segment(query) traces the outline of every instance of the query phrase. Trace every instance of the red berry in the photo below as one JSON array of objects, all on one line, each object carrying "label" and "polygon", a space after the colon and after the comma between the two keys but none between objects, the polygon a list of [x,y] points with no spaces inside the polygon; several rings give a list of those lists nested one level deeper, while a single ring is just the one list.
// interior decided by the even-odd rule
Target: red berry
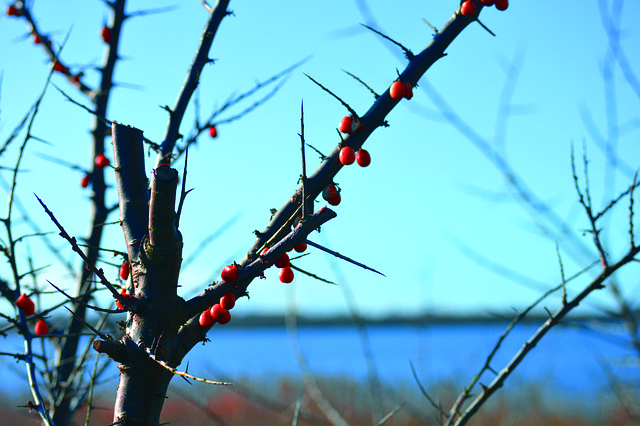
[{"label": "red berry", "polygon": [[121,279],[126,280],[124,281],[128,280],[130,272],[130,266],[128,262],[124,262],[121,266],[120,271],[120,275]]},{"label": "red berry", "polygon": [[328,184],[323,190],[322,196],[326,201],[330,201],[334,198],[335,198],[338,193],[336,186],[333,184]]},{"label": "red berry", "polygon": [[390,88],[390,96],[394,99],[400,99],[404,97],[405,93],[405,84],[398,80],[393,83]]},{"label": "red berry", "polygon": [[217,130],[215,126],[211,126],[210,128],[209,126],[209,134],[211,138],[216,138],[217,136]]},{"label": "red berry", "polygon": [[90,176],[89,175],[85,175],[81,180],[81,182],[80,183],[82,188],[87,188],[89,184],[90,180]]},{"label": "red berry", "polygon": [[299,253],[303,252],[307,249],[307,245],[306,243],[302,243],[295,246],[294,245],[294,250]]},{"label": "red berry", "polygon": [[236,265],[234,264],[230,264],[232,265],[227,265],[223,270],[221,274],[221,278],[222,278],[224,282],[229,283],[235,281],[238,276],[238,270]]},{"label": "red berry", "polygon": [[471,0],[466,0],[462,5],[460,9],[462,15],[466,16],[470,16],[474,15],[475,11],[475,3]]},{"label": "red berry", "polygon": [[494,5],[495,1],[496,0],[480,0],[483,5],[489,7]]},{"label": "red berry", "polygon": [[68,70],[67,69],[63,64],[57,61],[56,62],[53,67],[53,70],[57,72],[64,73],[62,74],[67,73]]},{"label": "red berry", "polygon": [[[120,292],[121,295],[126,299],[128,299],[132,297],[131,295],[127,294],[127,292],[125,288],[122,288]],[[119,309],[124,310],[124,308],[122,304],[116,299],[115,303],[116,305]]]},{"label": "red berry", "polygon": [[332,199],[328,201],[331,205],[335,206],[339,205],[341,201],[341,197],[340,193],[336,193],[338,194]]},{"label": "red berry", "polygon": [[223,310],[223,311],[218,319],[218,322],[222,325],[226,324],[230,321],[231,317],[230,312],[226,310]]},{"label": "red berry", "polygon": [[16,7],[12,5],[11,5],[7,8],[6,13],[9,16],[20,16],[20,13]]},{"label": "red berry", "polygon": [[15,305],[23,310],[25,315],[33,315],[35,311],[35,307],[34,303],[27,295],[23,293],[16,301]]},{"label": "red berry", "polygon": [[503,11],[507,9],[509,5],[509,4],[508,0],[496,0],[495,2],[495,6],[498,10]]},{"label": "red berry", "polygon": [[220,304],[224,309],[228,310],[232,309],[235,305],[236,298],[235,297],[232,293],[227,293],[227,294],[223,296],[220,300]]},{"label": "red berry", "polygon": [[280,258],[276,260],[275,265],[276,267],[280,268],[284,268],[289,266],[289,257],[286,252]]},{"label": "red berry", "polygon": [[279,274],[279,278],[282,283],[290,283],[293,281],[294,275],[293,270],[288,266],[286,267],[281,269]]},{"label": "red berry", "polygon": [[111,39],[111,35],[109,27],[107,27],[106,25],[102,28],[101,32],[101,36],[103,40],[104,43],[110,43]]},{"label": "red berry", "polygon": [[409,100],[413,97],[413,92],[412,87],[410,83],[405,83],[405,92],[404,97]]},{"label": "red berry", "polygon": [[199,319],[199,324],[203,327],[211,327],[215,324],[216,320],[213,318],[209,309],[203,311],[200,316]]},{"label": "red berry", "polygon": [[340,132],[345,133],[351,133],[352,129],[353,117],[349,116],[345,116],[341,121],[339,125],[339,128]]},{"label": "red berry", "polygon": [[370,164],[371,160],[370,154],[365,150],[362,149],[356,152],[356,160],[358,164],[362,167],[366,167]]},{"label": "red berry", "polygon": [[339,159],[340,163],[344,165],[348,165],[352,164],[355,160],[355,155],[354,151],[351,147],[345,146],[340,151],[339,155]]},{"label": "red berry", "polygon": [[42,43],[41,42],[42,40],[39,34],[37,33],[33,33],[33,43],[36,44]]},{"label": "red berry", "polygon": [[44,320],[38,320],[35,326],[35,334],[38,335],[45,335],[49,333],[49,329],[48,326]]},{"label": "red berry", "polygon": [[110,165],[110,161],[104,154],[100,153],[95,158],[95,163],[96,167],[101,168],[102,168],[106,167]]},{"label": "red berry", "polygon": [[16,301],[15,303],[17,307],[24,309],[24,308],[28,302],[26,301],[29,299],[27,295],[23,293],[19,297]]},{"label": "red berry", "polygon": [[210,312],[212,316],[217,322],[221,324],[225,324],[229,322],[230,318],[230,313],[219,304],[215,304],[211,309]]}]

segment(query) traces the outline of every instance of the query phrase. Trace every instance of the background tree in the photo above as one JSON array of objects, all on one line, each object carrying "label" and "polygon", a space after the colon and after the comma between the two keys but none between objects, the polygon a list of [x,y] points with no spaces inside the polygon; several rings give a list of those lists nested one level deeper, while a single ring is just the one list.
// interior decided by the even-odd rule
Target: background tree
[{"label": "background tree", "polygon": [[[40,43],[52,61],[59,60],[53,69],[63,75],[91,100],[94,119],[92,159],[99,159],[87,174],[91,182],[93,211],[90,229],[83,250],[87,267],[79,269],[74,297],[74,312],[59,343],[50,377],[54,423],[61,424],[68,422],[75,409],[83,403],[89,388],[71,385],[82,370],[86,355],[78,357],[73,365],[67,361],[88,352],[80,347],[79,336],[87,320],[86,310],[97,290],[104,288],[94,281],[94,273],[129,313],[126,336],[117,344],[104,335],[93,347],[99,351],[107,353],[122,364],[123,370],[114,419],[124,424],[157,424],[163,400],[156,396],[164,395],[172,374],[150,359],[150,354],[176,367],[193,345],[204,338],[204,331],[198,322],[199,314],[231,290],[238,298],[244,295],[249,283],[289,249],[305,240],[312,231],[332,217],[329,209],[313,213],[313,201],[342,168],[337,159],[343,145],[358,149],[375,129],[385,124],[385,117],[399,101],[390,99],[387,85],[369,110],[360,117],[364,127],[349,135],[325,158],[317,172],[302,178],[303,185],[275,215],[239,264],[240,275],[230,284],[219,283],[185,303],[177,294],[179,265],[182,257],[181,238],[178,232],[174,208],[178,183],[178,173],[169,167],[175,156],[186,154],[185,147],[218,121],[216,113],[226,110],[224,106],[215,111],[206,121],[195,120],[193,135],[182,138],[178,130],[203,66],[208,62],[210,46],[219,24],[227,10],[224,1],[213,8],[197,54],[182,91],[173,107],[166,107],[169,119],[165,134],[159,142],[146,141],[148,148],[159,148],[151,181],[151,194],[147,193],[142,133],[129,127],[112,122],[115,173],[119,196],[121,219],[128,251],[118,253],[132,265],[132,278],[127,289],[135,298],[124,299],[97,266],[103,245],[102,232],[109,213],[116,210],[107,203],[105,169],[101,155],[110,154],[105,148],[105,138],[108,134],[107,120],[126,122],[126,117],[110,117],[107,107],[116,62],[122,25],[127,17],[124,2],[109,3],[113,11],[112,19],[102,37],[108,47],[105,64],[100,69],[99,83],[93,88],[85,83],[78,69],[64,63],[64,52],[47,43],[48,36],[39,30],[28,8],[21,3],[14,3],[15,14],[28,22],[33,37],[40,36]],[[482,8],[479,1],[473,13],[465,17],[457,11],[447,25],[439,30],[427,49],[415,57],[408,49],[403,49],[409,60],[409,66],[400,74],[400,81],[414,85],[426,69],[441,56],[447,46],[475,18]],[[10,198],[7,225],[8,255],[15,283],[6,285],[6,298],[13,302],[20,293],[21,274],[18,269],[15,247],[21,239],[13,237],[11,215],[14,201]],[[591,290],[618,268],[632,259],[637,252],[631,237],[631,251],[620,263],[607,264]],[[31,124],[37,117],[35,108],[25,121],[26,131],[23,146],[37,137],[31,133]],[[304,220],[289,233],[290,222],[301,212]],[[37,403],[41,401],[36,378],[32,371],[33,388]],[[13,189],[20,169],[20,155],[13,170]],[[179,199],[181,207],[187,188],[183,186]],[[144,399],[145,404],[130,405],[132,400]],[[592,231],[597,231],[595,217],[591,217]],[[350,116],[359,116],[353,108],[347,107]],[[25,332],[26,318],[21,318],[20,325]],[[42,405],[36,405],[43,415],[47,417]],[[261,257],[265,245],[272,248]],[[555,317],[562,320],[566,308]],[[601,257],[606,257],[602,247],[598,247]],[[575,299],[578,303],[588,292]],[[624,195],[632,193],[633,184]],[[64,220],[58,219],[64,229]],[[27,365],[33,366],[27,356]],[[591,210],[589,202],[583,204]],[[285,233],[277,234],[284,227]]]}]

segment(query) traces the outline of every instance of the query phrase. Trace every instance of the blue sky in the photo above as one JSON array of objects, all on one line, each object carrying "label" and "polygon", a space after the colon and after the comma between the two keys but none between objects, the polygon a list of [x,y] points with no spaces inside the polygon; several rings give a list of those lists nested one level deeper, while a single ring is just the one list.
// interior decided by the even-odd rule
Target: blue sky
[{"label": "blue sky", "polygon": [[[339,215],[311,239],[386,273],[386,279],[316,251],[294,264],[350,288],[360,311],[368,315],[486,311],[522,309],[560,279],[555,239],[544,236],[533,217],[492,162],[441,114],[439,96],[477,134],[501,154],[531,191],[576,231],[588,226],[577,202],[570,167],[571,145],[582,156],[583,140],[590,160],[591,193],[597,208],[630,185],[629,175],[619,171],[611,174],[582,117],[588,112],[596,129],[606,138],[608,123],[619,132],[615,139],[619,157],[634,171],[640,162],[638,100],[617,65],[613,65],[616,113],[608,122],[604,81],[607,59],[607,39],[597,2],[513,2],[507,11],[484,9],[480,18],[498,37],[493,37],[474,23],[447,49],[448,56],[437,62],[422,79],[412,101],[404,101],[387,117],[391,127],[378,129],[364,146],[373,156],[370,167],[346,166],[336,178],[342,189],[342,203],[334,209]],[[199,100],[204,113],[307,56],[312,58],[295,71],[274,98],[241,120],[219,127],[219,137],[213,140],[204,135],[190,154],[188,186],[196,189],[188,196],[181,222],[187,259],[200,242],[234,216],[239,218],[180,275],[185,297],[196,293],[233,260],[239,260],[254,241],[252,231],[267,226],[270,208],[280,208],[296,188],[300,171],[299,148],[300,102],[304,100],[306,141],[328,154],[339,141],[335,129],[347,111],[302,74],[308,73],[364,114],[373,101],[369,92],[341,70],[355,74],[378,92],[385,90],[406,64],[396,49],[359,25],[367,21],[354,2],[332,1],[317,3],[285,1],[277,2],[231,2],[234,15],[223,22],[210,55],[218,61],[203,72]],[[148,139],[161,140],[168,116],[159,106],[173,104],[194,53],[207,16],[199,1],[182,2],[171,12],[131,19],[125,26],[116,78],[123,85],[114,91],[108,118],[143,129]],[[89,166],[90,116],[49,87],[33,132],[51,144],[30,142],[18,188],[19,199],[43,229],[54,230],[31,193],[38,193],[73,235],[86,234],[89,191],[79,188],[80,173],[43,159],[40,155],[60,157],[79,166]],[[45,55],[25,37],[25,24],[2,15],[0,27],[0,69],[3,73],[0,102],[0,140],[4,141],[41,91],[48,72]],[[35,1],[34,12],[41,26],[59,43],[69,34],[62,61],[77,67],[99,64],[104,53],[98,30],[111,18],[100,2],[68,1],[65,6]],[[432,32],[423,19],[440,28],[456,9],[456,1],[370,1],[369,7],[379,29],[418,53],[431,40]],[[301,314],[324,315],[346,312],[347,304],[340,288],[295,275],[295,299]],[[251,301],[239,301],[235,313],[282,312],[289,287],[279,283],[275,268],[250,286]],[[633,18],[640,15],[638,2],[626,2],[620,20],[622,46],[633,70],[640,71],[639,34]],[[628,246],[628,205],[626,199],[606,224],[605,240],[614,259]],[[69,289],[74,283],[34,239],[28,244],[39,266],[51,265],[39,276]],[[541,284],[536,289],[497,274],[459,250],[462,245]],[[568,241],[558,241],[567,277],[597,258],[572,258]],[[631,265],[619,277],[626,296],[638,291],[638,265]],[[105,246],[123,250],[123,238],[118,226],[111,227]],[[128,11],[174,5],[171,1],[132,1]],[[85,101],[63,78],[55,75],[52,82],[79,101]],[[611,306],[612,299],[606,290],[592,298],[594,306]],[[183,124],[183,134],[191,128],[194,109],[190,108]],[[585,280],[568,286],[569,297],[580,290]],[[2,165],[12,164],[15,148],[0,160]],[[320,163],[309,150],[308,169]],[[557,296],[545,304],[552,310],[559,305]],[[96,82],[96,74],[87,68],[87,81]],[[27,257],[27,244],[20,246],[22,259]],[[578,235],[590,249],[591,237]],[[65,247],[64,240],[52,238],[57,247]],[[32,232],[21,224],[16,232]],[[66,258],[79,262],[67,249]],[[6,265],[0,274],[10,276]]]}]

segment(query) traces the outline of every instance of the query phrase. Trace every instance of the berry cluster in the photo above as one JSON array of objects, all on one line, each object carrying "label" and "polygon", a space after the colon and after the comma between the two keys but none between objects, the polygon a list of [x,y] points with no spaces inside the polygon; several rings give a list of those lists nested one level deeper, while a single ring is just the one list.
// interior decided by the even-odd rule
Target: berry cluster
[{"label": "berry cluster", "polygon": [[235,305],[236,298],[232,293],[228,293],[220,298],[219,302],[208,309],[202,312],[199,318],[199,324],[203,327],[212,327],[216,322],[222,325],[226,324],[230,321],[231,317],[229,312]]},{"label": "berry cluster", "polygon": [[404,83],[397,79],[390,87],[390,95],[392,99],[400,99],[405,98],[409,100],[413,97],[413,89],[411,83]]},{"label": "berry cluster", "polygon": [[[509,5],[508,0],[479,0],[483,5],[488,7],[495,6],[498,10],[503,11],[507,9]],[[471,0],[467,0],[462,3],[460,9],[460,13],[465,16],[470,16],[474,15],[476,10],[475,3]]]},{"label": "berry cluster", "polygon": [[[19,296],[15,303],[18,308],[22,309],[25,315],[33,315],[35,312],[35,303],[24,293]],[[36,335],[45,335],[49,333],[49,329],[47,324],[43,319],[37,321],[35,326],[34,331]]]},{"label": "berry cluster", "polygon": [[335,184],[331,183],[324,188],[322,193],[323,199],[327,201],[331,205],[336,206],[341,203],[341,198],[340,191]]}]

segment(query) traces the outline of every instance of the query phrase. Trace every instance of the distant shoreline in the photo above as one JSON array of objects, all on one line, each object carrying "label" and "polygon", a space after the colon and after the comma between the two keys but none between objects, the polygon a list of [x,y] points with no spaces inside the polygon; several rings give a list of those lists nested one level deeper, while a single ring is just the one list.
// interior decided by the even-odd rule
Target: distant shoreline
[{"label": "distant shoreline", "polygon": [[[295,318],[298,327],[318,327],[329,326],[333,327],[350,326],[360,323],[369,326],[418,326],[441,325],[463,325],[509,323],[514,320],[517,314],[496,313],[494,314],[472,314],[468,315],[450,314],[440,314],[436,315],[428,314],[407,316],[393,315],[373,318],[369,317],[362,317],[355,319],[349,315],[329,316],[315,316],[299,315]],[[285,315],[245,315],[236,317],[224,327],[242,327],[246,328],[269,327],[285,327]],[[602,322],[613,322],[619,320],[609,317],[588,315],[568,317],[563,323],[571,323],[597,321]],[[521,323],[542,325],[550,317],[546,314],[530,314],[519,321]]]}]

